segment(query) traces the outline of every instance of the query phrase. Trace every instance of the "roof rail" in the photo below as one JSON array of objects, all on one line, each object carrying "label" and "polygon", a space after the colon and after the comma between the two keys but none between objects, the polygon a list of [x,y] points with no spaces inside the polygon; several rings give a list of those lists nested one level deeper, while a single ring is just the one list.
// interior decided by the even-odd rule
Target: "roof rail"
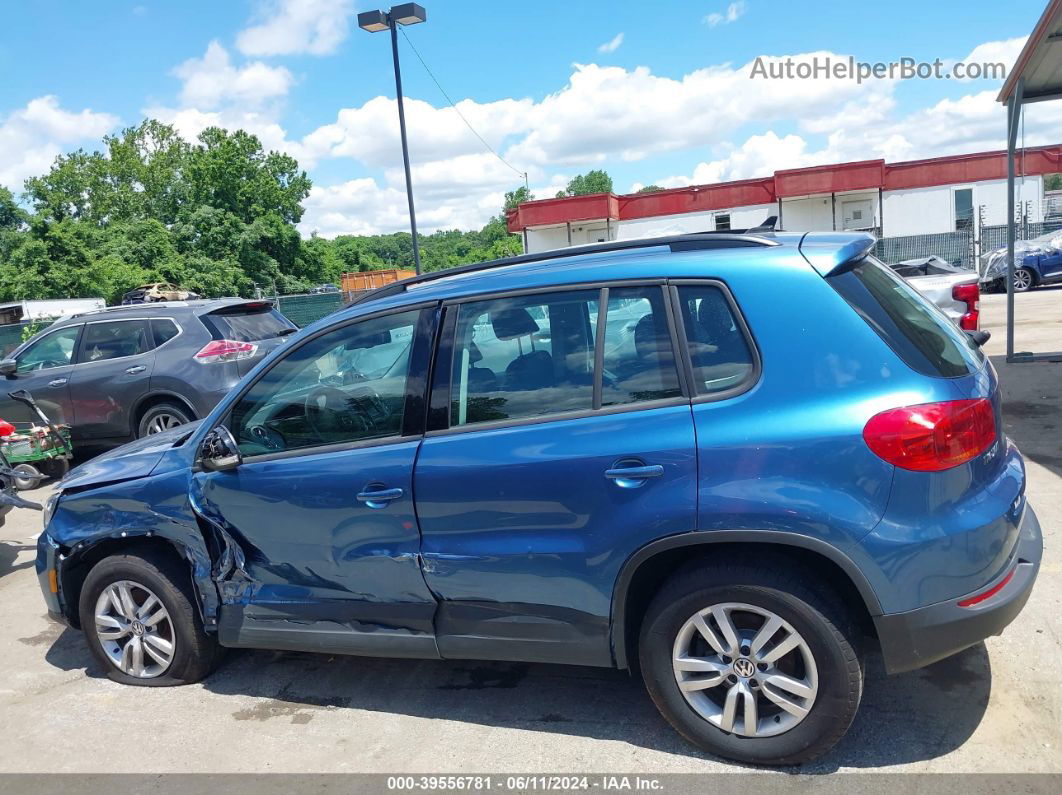
[{"label": "roof rail", "polygon": [[651,238],[612,241],[551,250],[476,263],[435,271],[399,281],[367,292],[348,303],[347,307],[397,294],[405,291],[408,287],[455,276],[509,266],[586,255],[667,246],[674,252],[696,250],[768,246],[779,245],[778,241],[764,235],[735,232],[701,232],[697,233]]}]

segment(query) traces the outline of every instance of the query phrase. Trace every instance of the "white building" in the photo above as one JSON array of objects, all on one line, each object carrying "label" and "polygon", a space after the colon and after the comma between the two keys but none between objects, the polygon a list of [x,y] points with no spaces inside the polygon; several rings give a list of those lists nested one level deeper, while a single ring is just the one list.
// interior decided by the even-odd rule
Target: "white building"
[{"label": "white building", "polygon": [[[892,163],[874,160],[778,171],[768,177],[629,195],[599,194],[524,202],[508,214],[509,231],[523,234],[525,251],[531,253],[563,247],[612,240],[754,227],[772,215],[778,216],[777,229],[787,231],[866,230],[885,238],[972,230],[977,236],[981,225],[993,226],[1007,223],[1006,154],[1002,151]],[[1044,175],[1062,172],[1062,145],[1025,149],[1017,158],[1019,173],[1016,201],[1022,218],[1033,223],[1044,219]]]}]

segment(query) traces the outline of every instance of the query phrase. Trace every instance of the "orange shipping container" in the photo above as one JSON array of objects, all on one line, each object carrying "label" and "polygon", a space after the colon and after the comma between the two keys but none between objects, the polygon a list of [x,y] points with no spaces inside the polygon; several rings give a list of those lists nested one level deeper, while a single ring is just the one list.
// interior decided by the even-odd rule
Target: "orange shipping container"
[{"label": "orange shipping container", "polygon": [[389,269],[360,272],[351,272],[343,273],[341,279],[341,288],[343,292],[360,292],[378,288],[416,275],[413,269]]}]

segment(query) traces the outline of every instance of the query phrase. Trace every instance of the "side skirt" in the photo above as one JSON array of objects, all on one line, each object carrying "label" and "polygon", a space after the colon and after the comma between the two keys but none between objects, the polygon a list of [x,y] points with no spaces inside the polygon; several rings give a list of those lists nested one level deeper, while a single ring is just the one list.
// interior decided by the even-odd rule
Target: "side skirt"
[{"label": "side skirt", "polygon": [[308,621],[277,618],[261,619],[245,616],[242,605],[222,605],[217,636],[221,645],[234,648],[250,648],[380,657],[441,659],[433,634],[414,632],[408,629],[358,623],[354,624],[336,621]]}]

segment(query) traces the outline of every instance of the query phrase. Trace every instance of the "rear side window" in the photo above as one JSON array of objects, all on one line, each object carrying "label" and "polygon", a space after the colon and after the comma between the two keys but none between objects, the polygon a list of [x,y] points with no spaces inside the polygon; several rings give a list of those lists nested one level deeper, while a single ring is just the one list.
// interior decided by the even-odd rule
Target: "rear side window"
[{"label": "rear side window", "polygon": [[179,329],[174,321],[169,319],[151,319],[151,325],[155,346],[160,346],[172,339],[179,333]]},{"label": "rear side window", "polygon": [[520,419],[562,412],[593,409],[594,336],[591,321],[597,317],[600,291],[588,290],[482,301],[459,305],[451,380],[451,426],[511,419]]},{"label": "rear side window", "polygon": [[755,371],[755,360],[749,343],[735,316],[732,306],[725,293],[718,287],[710,285],[679,286],[680,309],[692,367],[694,386],[699,396],[712,395],[728,391],[743,384]]},{"label": "rear side window", "polygon": [[97,322],[87,324],[82,338],[79,362],[90,362],[134,356],[149,351],[154,347],[147,320],[127,320],[129,321]]},{"label": "rear side window", "polygon": [[920,373],[936,377],[954,377],[966,375],[981,368],[983,357],[976,345],[944,315],[916,291],[874,258],[868,257],[848,271],[829,277],[827,281],[878,334],[908,366]]},{"label": "rear side window", "polygon": [[286,318],[273,308],[265,306],[258,308],[238,308],[204,315],[200,318],[210,332],[213,339],[222,339],[240,342],[252,342],[277,337],[294,327]]},{"label": "rear side window", "polygon": [[612,406],[679,397],[681,393],[662,292],[659,287],[610,288],[608,294],[604,347],[601,406]]}]

